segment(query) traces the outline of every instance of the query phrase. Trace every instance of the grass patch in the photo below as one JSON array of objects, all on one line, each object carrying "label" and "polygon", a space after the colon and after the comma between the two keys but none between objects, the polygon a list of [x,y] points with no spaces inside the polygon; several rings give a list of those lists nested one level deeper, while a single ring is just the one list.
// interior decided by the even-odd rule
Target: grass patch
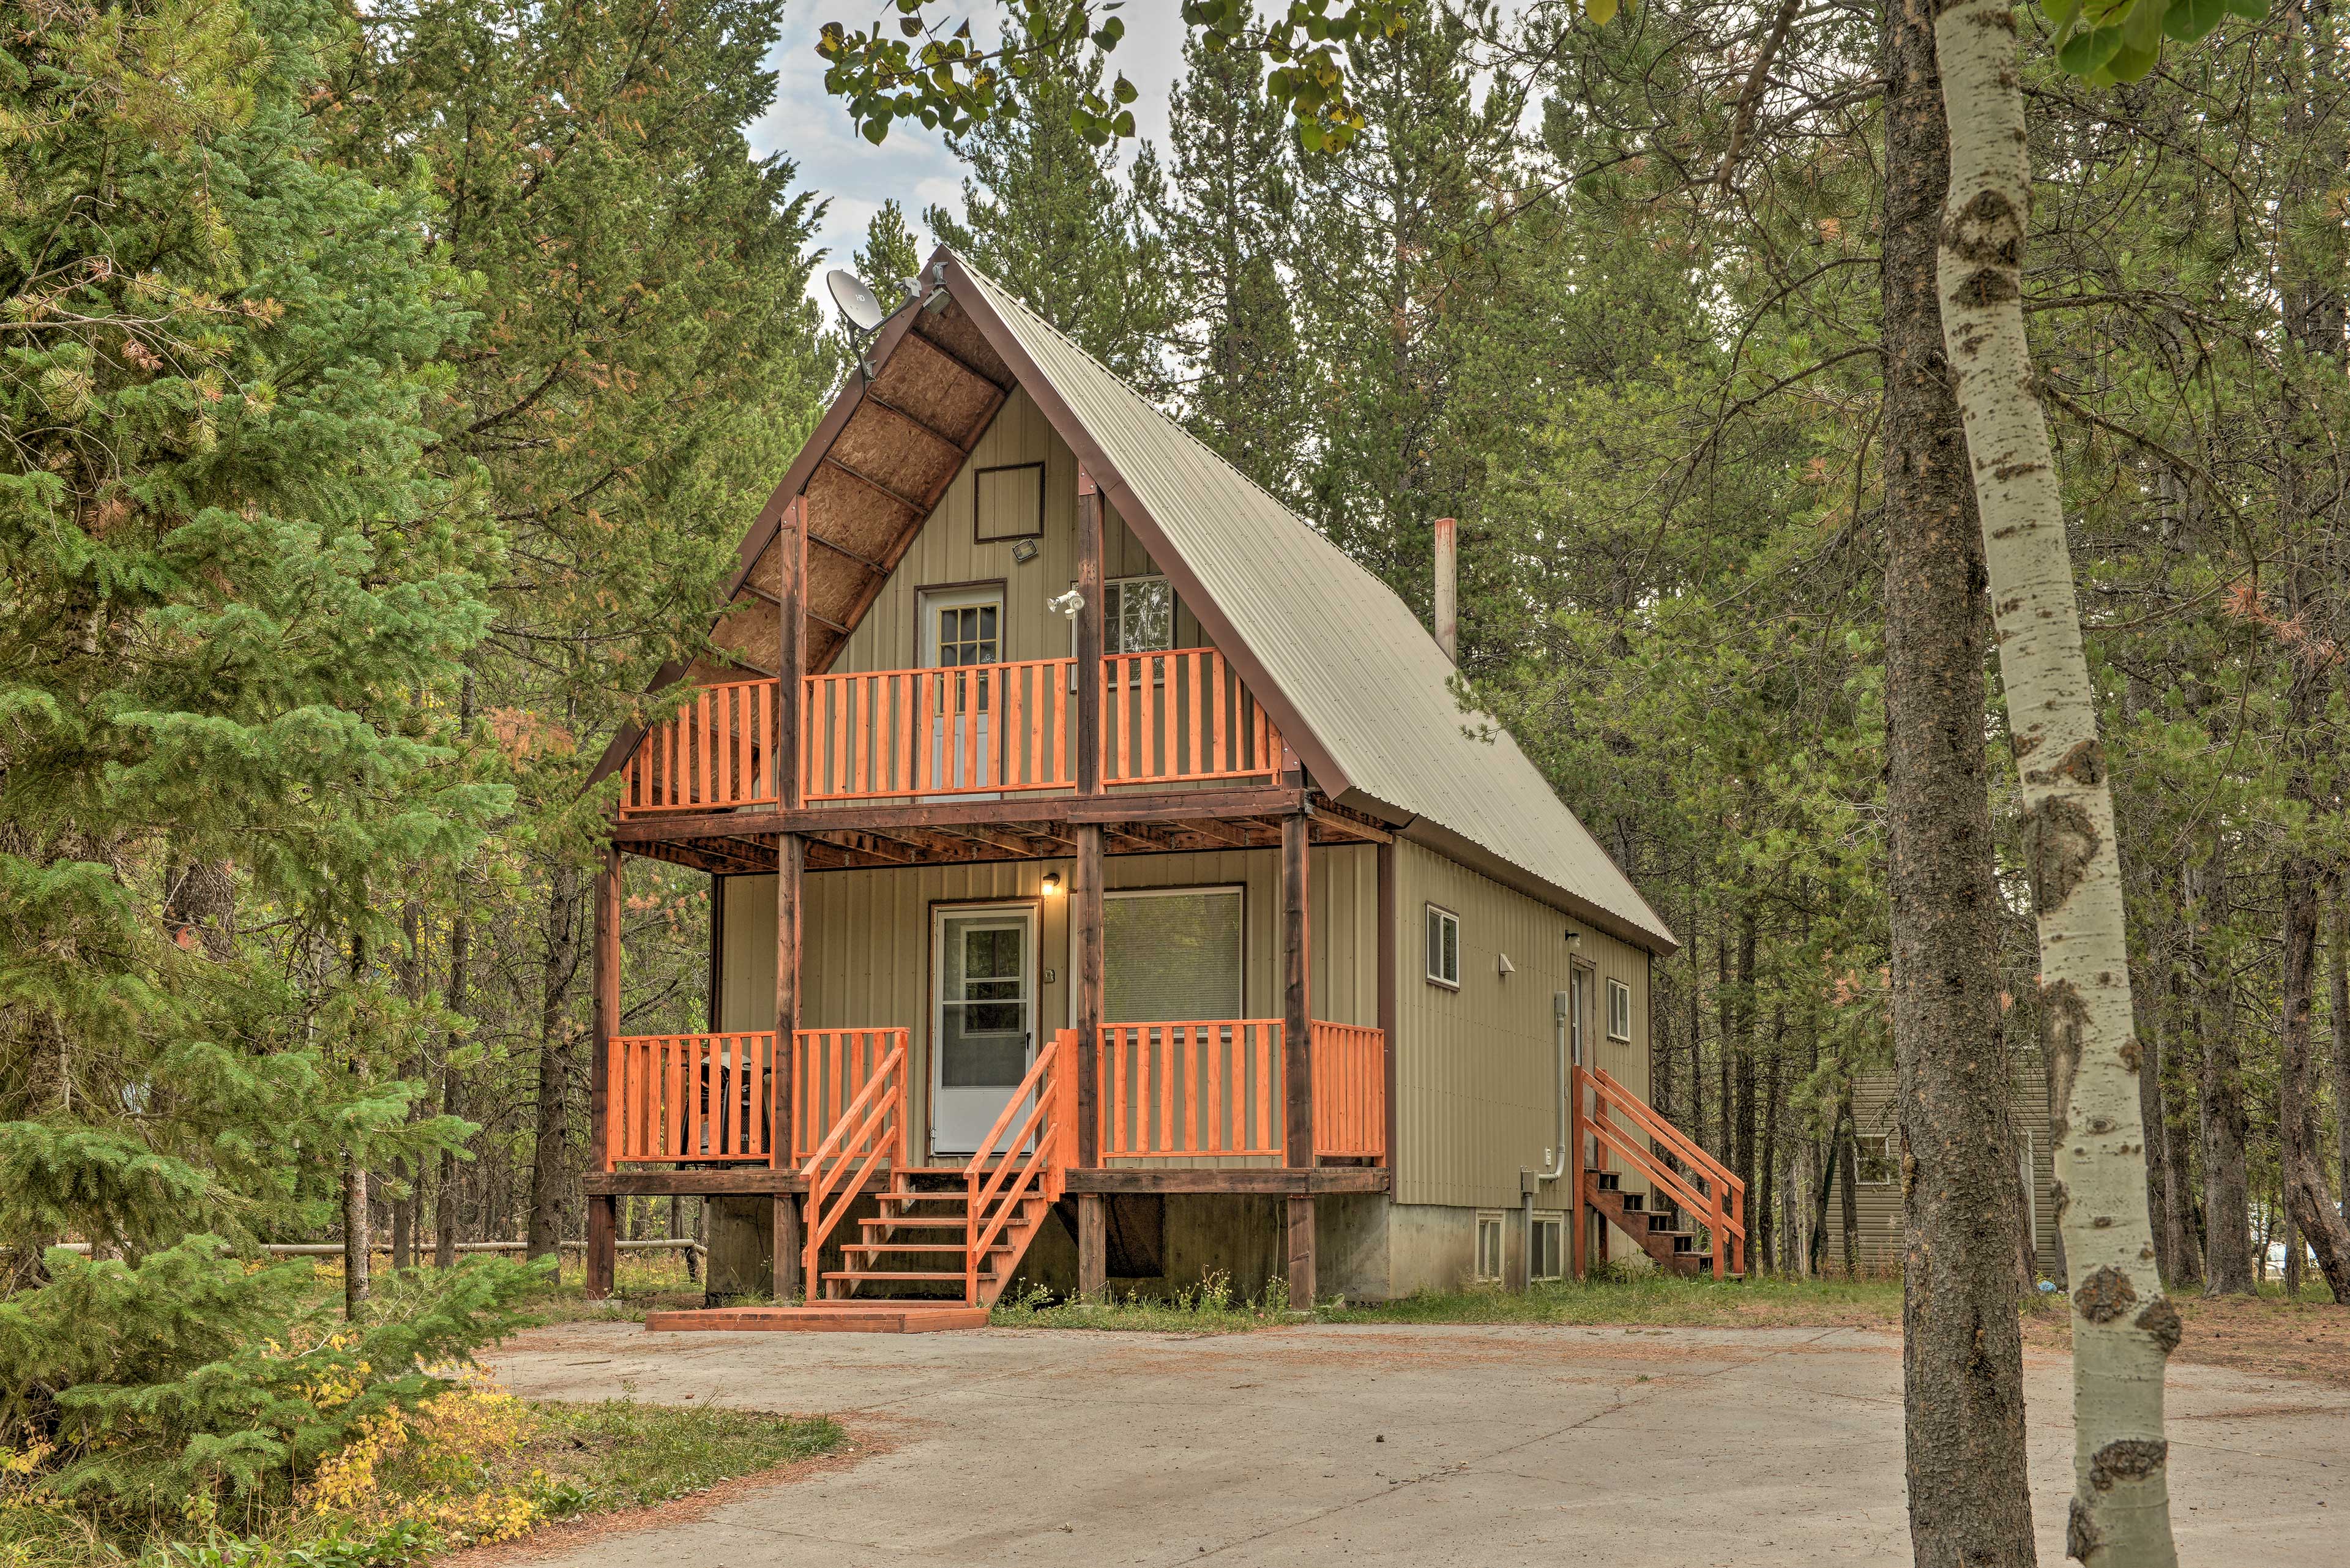
[{"label": "grass patch", "polygon": [[520,1539],[546,1523],[658,1504],[839,1448],[845,1437],[832,1420],[714,1408],[643,1405],[629,1400],[586,1404],[525,1403],[477,1375],[413,1411],[370,1427],[285,1499],[267,1505],[225,1498],[190,1500],[183,1528],[128,1539],[33,1486],[10,1487],[0,1499],[0,1568],[408,1568],[464,1545]]},{"label": "grass patch", "polygon": [[1585,1281],[1542,1283],[1521,1294],[1490,1287],[1447,1293],[1422,1293],[1388,1303],[1322,1309],[1316,1318],[1325,1323],[1493,1324],[1516,1324],[1749,1327],[1808,1326],[1899,1326],[1903,1290],[1898,1279],[1760,1279],[1727,1282],[1656,1272],[1597,1274]]},{"label": "grass patch", "polygon": [[1291,1310],[1285,1282],[1275,1279],[1260,1297],[1237,1299],[1225,1274],[1211,1274],[1200,1286],[1180,1290],[1170,1298],[1151,1298],[1137,1294],[1102,1299],[1059,1298],[1039,1286],[1001,1301],[990,1311],[990,1326],[1211,1334],[1243,1332],[1304,1320],[1308,1314]]}]

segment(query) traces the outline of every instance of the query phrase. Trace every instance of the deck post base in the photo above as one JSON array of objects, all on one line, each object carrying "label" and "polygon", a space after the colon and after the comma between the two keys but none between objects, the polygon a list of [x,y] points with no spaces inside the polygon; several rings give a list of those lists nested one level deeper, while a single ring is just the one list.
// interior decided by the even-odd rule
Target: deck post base
[{"label": "deck post base", "polygon": [[1315,1199],[1311,1196],[1292,1196],[1286,1199],[1285,1227],[1286,1276],[1290,1303],[1294,1307],[1311,1308],[1316,1297]]},{"label": "deck post base", "polygon": [[617,1198],[608,1196],[588,1198],[587,1211],[587,1241],[584,1272],[585,1298],[595,1301],[609,1298],[614,1287],[617,1258]]},{"label": "deck post base", "polygon": [[1106,1200],[1102,1194],[1078,1194],[1077,1199],[1078,1293],[1086,1300],[1099,1300],[1107,1292],[1107,1251]]},{"label": "deck post base", "polygon": [[772,1301],[780,1305],[799,1298],[803,1292],[803,1242],[799,1198],[790,1193],[777,1193],[773,1198]]}]

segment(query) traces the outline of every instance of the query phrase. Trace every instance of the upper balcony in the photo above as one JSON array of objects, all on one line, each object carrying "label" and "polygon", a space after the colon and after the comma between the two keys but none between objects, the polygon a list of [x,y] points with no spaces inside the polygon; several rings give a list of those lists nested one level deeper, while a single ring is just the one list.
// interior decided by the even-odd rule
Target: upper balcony
[{"label": "upper balcony", "polygon": [[[1074,793],[1077,786],[1078,659],[1056,659],[812,676],[801,681],[801,722],[796,775],[800,803],[808,806],[868,802],[905,803]],[[1105,657],[1098,661],[1100,781],[1106,792],[1140,793],[1278,777],[1283,766],[1283,738],[1221,652],[1210,647]],[[784,780],[775,764],[784,728],[778,680],[755,679],[702,687],[670,721],[649,726],[625,769],[619,809],[623,815],[784,805]]]}]

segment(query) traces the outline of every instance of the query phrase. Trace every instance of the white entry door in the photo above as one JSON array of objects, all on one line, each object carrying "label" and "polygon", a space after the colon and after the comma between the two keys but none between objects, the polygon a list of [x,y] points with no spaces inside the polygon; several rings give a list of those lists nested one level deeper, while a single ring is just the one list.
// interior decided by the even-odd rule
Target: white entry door
[{"label": "white entry door", "polygon": [[[975,673],[942,677],[931,721],[930,778],[951,786],[962,799],[996,783],[992,755],[993,678]],[[920,595],[923,666],[941,670],[1002,663],[1003,590],[997,586],[930,591]]]},{"label": "white entry door", "polygon": [[932,1149],[941,1154],[972,1154],[1019,1087],[1034,1057],[1035,1022],[1035,914],[1028,906],[940,908],[934,914],[932,972],[936,977],[931,1033]]}]

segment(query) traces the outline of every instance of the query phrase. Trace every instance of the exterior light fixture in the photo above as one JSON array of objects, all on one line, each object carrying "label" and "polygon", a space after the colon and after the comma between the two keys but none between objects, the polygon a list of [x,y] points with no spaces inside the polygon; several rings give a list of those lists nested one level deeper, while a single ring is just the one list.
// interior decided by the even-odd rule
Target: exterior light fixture
[{"label": "exterior light fixture", "polygon": [[1039,554],[1038,544],[1033,539],[1024,538],[1014,543],[1011,553],[1014,563],[1024,565],[1034,561]]},{"label": "exterior light fixture", "polygon": [[1080,589],[1073,588],[1048,600],[1047,607],[1073,620],[1081,613],[1086,603]]},{"label": "exterior light fixture", "polygon": [[1056,896],[1062,892],[1062,877],[1058,872],[1046,872],[1043,877],[1042,888],[1044,894],[1048,897]]}]

